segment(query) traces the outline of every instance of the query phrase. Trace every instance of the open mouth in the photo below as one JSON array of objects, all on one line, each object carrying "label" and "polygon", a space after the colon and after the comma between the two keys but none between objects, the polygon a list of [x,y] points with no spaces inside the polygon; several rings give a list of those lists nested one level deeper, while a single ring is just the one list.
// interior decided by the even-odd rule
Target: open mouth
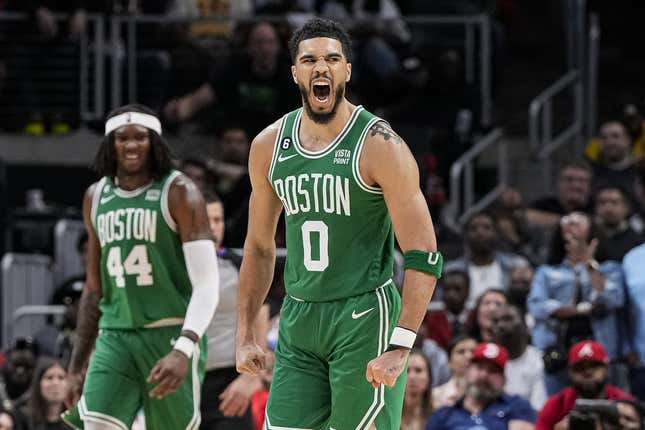
[{"label": "open mouth", "polygon": [[128,160],[137,160],[139,157],[139,155],[135,153],[126,153],[125,155],[125,159]]},{"label": "open mouth", "polygon": [[329,100],[331,91],[331,86],[328,82],[320,81],[313,84],[313,93],[314,97],[317,101],[321,103],[325,103]]}]

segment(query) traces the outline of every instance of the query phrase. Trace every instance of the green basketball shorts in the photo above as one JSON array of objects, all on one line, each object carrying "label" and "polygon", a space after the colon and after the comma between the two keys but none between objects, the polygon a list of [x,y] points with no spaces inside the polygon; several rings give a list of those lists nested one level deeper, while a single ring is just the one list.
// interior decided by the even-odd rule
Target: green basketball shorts
[{"label": "green basketball shorts", "polygon": [[91,358],[80,401],[73,409],[63,414],[63,418],[72,428],[83,429],[83,421],[105,423],[116,429],[126,430],[130,429],[137,413],[143,407],[147,428],[158,430],[187,430],[198,429],[200,421],[200,388],[203,378],[206,361],[206,338],[202,339],[196,347],[190,362],[190,369],[184,381],[177,390],[160,400],[149,397],[148,393],[155,385],[146,382],[148,375],[159,359],[171,351],[174,341],[180,334],[181,326],[134,330],[101,330],[96,342],[96,348]]},{"label": "green basketball shorts", "polygon": [[364,430],[373,425],[379,430],[399,430],[405,384],[405,369],[392,388],[382,385],[376,389],[366,380],[367,363],[387,349],[390,335],[398,320],[402,300],[392,281],[374,291],[342,300],[326,302],[306,302],[287,296],[281,312],[279,334],[275,355],[276,360],[267,408],[265,428],[269,430],[298,430],[302,429],[327,430]]}]

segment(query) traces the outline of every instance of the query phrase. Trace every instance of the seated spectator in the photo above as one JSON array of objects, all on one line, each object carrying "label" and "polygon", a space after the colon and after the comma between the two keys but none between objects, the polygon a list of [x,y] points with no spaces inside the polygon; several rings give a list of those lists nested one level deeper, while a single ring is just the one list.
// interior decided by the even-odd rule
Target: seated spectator
[{"label": "seated spectator", "polygon": [[[549,265],[540,266],[536,272],[528,299],[528,307],[536,322],[532,340],[534,345],[548,357],[563,356],[571,345],[585,339],[594,339],[602,344],[611,359],[619,358],[619,322],[615,311],[624,305],[624,295],[620,265],[615,262],[604,262],[599,264],[595,259],[596,255],[602,261],[602,252],[595,252],[599,245],[598,232],[587,215],[579,212],[575,212],[562,218],[560,227],[555,234],[553,249]],[[547,393],[551,395],[567,385],[566,364],[561,358],[545,364]]]},{"label": "seated spectator", "polygon": [[594,194],[602,187],[619,187],[627,191],[631,200],[633,197],[633,189],[636,176],[636,172],[632,150],[633,144],[633,140],[625,124],[617,120],[611,120],[603,123],[600,128],[599,139],[599,153],[598,159],[592,162],[593,173],[592,190]]},{"label": "seated spectator", "polygon": [[645,400],[645,300],[642,299],[645,295],[645,243],[636,247],[626,254],[623,261],[623,270],[628,300],[629,311],[626,316],[629,329],[626,340],[632,353],[628,354],[628,362],[630,369],[631,392],[641,400]]},{"label": "seated spectator", "polygon": [[440,175],[439,168],[440,162],[436,156],[432,154],[427,154],[423,156],[423,167],[422,174],[425,178],[423,181],[423,192],[430,211],[433,217],[433,225],[437,242],[442,244],[442,253],[445,261],[449,261],[457,258],[463,253],[463,239],[460,234],[449,225],[446,219],[448,217],[447,213],[444,209],[448,202],[446,187],[444,181]]},{"label": "seated spectator", "polygon": [[416,350],[412,350],[409,356],[406,384],[400,430],[422,430],[431,414],[433,409],[432,398],[432,379],[431,364],[422,351]]},{"label": "seated spectator", "polygon": [[17,425],[15,418],[12,412],[4,408],[0,407],[0,430],[20,430]]},{"label": "seated spectator", "polygon": [[595,213],[599,227],[601,228],[605,237],[605,247],[606,259],[620,262],[628,251],[645,241],[645,237],[633,230],[629,223],[629,217],[631,210],[631,202],[629,197],[624,189],[612,186],[606,186],[599,189],[596,193]]},{"label": "seated spectator", "polygon": [[414,347],[423,351],[424,355],[428,358],[431,364],[432,377],[431,380],[434,386],[440,385],[446,383],[450,378],[450,369],[448,363],[448,357],[445,350],[438,345],[434,340],[426,338],[425,331],[425,326],[422,325],[416,337]]},{"label": "seated spectator", "polygon": [[531,332],[535,324],[533,317],[527,312],[527,303],[526,303],[530,290],[531,285],[535,272],[532,266],[516,268],[511,274],[511,283],[509,288],[506,292],[510,304],[516,307],[521,312],[522,318],[525,322],[530,333]]},{"label": "seated spectator", "polygon": [[464,256],[452,262],[454,264],[460,264],[468,271],[470,282],[470,290],[467,305],[471,309],[479,297],[487,288],[499,288],[506,290],[510,285],[510,274],[515,268],[529,265],[528,261],[523,257],[513,254],[502,252],[498,250],[499,236],[492,215],[485,212],[479,212],[470,217],[465,225],[465,252]]},{"label": "seated spectator", "polygon": [[210,191],[213,187],[213,182],[211,174],[206,164],[201,160],[194,158],[188,158],[180,161],[179,169],[187,176],[191,179],[203,194]]},{"label": "seated spectator", "polygon": [[508,298],[503,290],[492,288],[483,293],[479,298],[477,302],[470,321],[468,333],[479,342],[493,342],[494,338],[493,330],[493,320],[500,308],[508,304]]},{"label": "seated spectator", "polygon": [[10,409],[16,405],[24,403],[27,399],[29,386],[31,382],[36,360],[36,352],[34,347],[30,340],[22,339],[18,339],[12,348],[5,353],[5,362],[1,369],[0,380],[0,399],[3,400],[3,407]]},{"label": "seated spectator", "polygon": [[542,198],[530,204],[525,213],[526,219],[529,225],[550,229],[556,227],[561,217],[562,216],[573,211],[581,211],[587,213],[591,213],[590,195],[592,175],[591,167],[585,162],[573,161],[565,164],[560,170],[557,188],[557,195],[549,197]]},{"label": "seated spectator", "polygon": [[543,407],[539,412],[536,424],[536,430],[565,430],[569,428],[569,414],[578,398],[591,399],[632,399],[631,395],[613,386],[608,384],[609,370],[609,358],[601,343],[586,340],[575,344],[570,349],[568,355],[568,371],[571,384],[556,394],[548,398]]},{"label": "seated spectator", "polygon": [[[632,104],[626,104],[623,109],[623,114],[618,122],[625,125],[633,142],[632,149],[633,158],[638,158],[645,157],[645,120],[642,113],[636,105]],[[600,159],[600,153],[601,139],[597,137],[591,140],[585,149],[585,157],[594,163]]]},{"label": "seated spectator", "polygon": [[278,119],[280,115],[297,107],[299,102],[297,86],[293,82],[288,61],[283,57],[278,34],[274,25],[267,22],[259,22],[254,24],[249,33],[241,56],[235,56],[223,71],[213,71],[210,79],[194,91],[181,97],[172,100],[166,104],[163,111],[166,119],[172,122],[185,122],[209,105],[217,104],[219,118],[224,121],[230,118],[243,118],[251,133],[255,134],[268,124]]},{"label": "seated spectator", "polygon": [[500,250],[523,256],[533,265],[541,264],[545,260],[546,247],[542,246],[542,241],[536,239],[530,233],[528,228],[525,224],[524,220],[516,215],[515,211],[505,210],[500,210],[495,213],[495,220],[500,239]]},{"label": "seated spectator", "polygon": [[536,414],[528,401],[518,396],[506,394],[503,388],[505,383],[504,370],[508,356],[507,351],[502,347],[493,343],[480,343],[474,350],[472,359],[466,371],[466,387],[465,396],[453,406],[442,408],[434,412],[427,423],[426,430],[459,429],[486,429],[533,430]]},{"label": "seated spectator", "polygon": [[209,160],[207,164],[215,179],[216,190],[230,214],[227,225],[227,240],[229,245],[233,247],[242,247],[246,236],[248,220],[248,203],[251,190],[251,184],[247,166],[250,147],[250,140],[248,134],[241,126],[229,125],[220,132],[214,153],[215,158]]},{"label": "seated spectator", "polygon": [[465,332],[471,313],[464,305],[469,294],[469,282],[468,273],[464,271],[459,267],[453,267],[447,264],[439,282],[442,300],[439,304],[442,309],[433,310],[429,310],[425,318],[425,323],[430,340],[431,338],[440,346],[446,350],[453,337]]},{"label": "seated spectator", "polygon": [[61,413],[65,410],[64,400],[67,393],[67,373],[65,368],[62,363],[53,359],[43,358],[39,362],[35,371],[29,392],[29,399],[22,411],[27,419],[29,430],[68,430],[61,417]]},{"label": "seated spectator", "polygon": [[432,389],[433,404],[433,408],[436,409],[446,406],[453,406],[465,393],[465,375],[467,367],[470,362],[472,355],[477,343],[474,339],[465,335],[460,335],[453,338],[448,348],[449,362],[451,373],[451,377],[449,381]]},{"label": "seated spectator", "polygon": [[507,304],[498,310],[493,320],[493,330],[495,342],[506,348],[509,353],[509,359],[506,365],[505,372],[506,381],[505,390],[509,394],[514,394],[529,400],[534,409],[539,410],[546,399],[546,391],[544,383],[544,369],[542,355],[536,348],[529,344],[529,334],[521,314],[517,308]]}]

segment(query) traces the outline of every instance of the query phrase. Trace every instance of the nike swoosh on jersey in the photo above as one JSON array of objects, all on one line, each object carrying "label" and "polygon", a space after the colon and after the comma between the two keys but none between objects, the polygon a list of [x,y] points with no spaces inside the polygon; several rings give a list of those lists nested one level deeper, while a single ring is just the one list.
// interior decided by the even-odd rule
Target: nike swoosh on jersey
[{"label": "nike swoosh on jersey", "polygon": [[100,203],[103,204],[107,203],[115,197],[116,197],[115,195],[111,195],[109,196],[108,196],[101,198]]},{"label": "nike swoosh on jersey", "polygon": [[355,309],[352,313],[352,319],[357,319],[368,313],[374,309],[375,308],[372,308],[368,309],[359,313],[356,313]]},{"label": "nike swoosh on jersey", "polygon": [[298,155],[299,154],[294,154],[287,156],[283,157],[282,155],[279,155],[278,160],[278,162],[282,162],[294,157]]}]

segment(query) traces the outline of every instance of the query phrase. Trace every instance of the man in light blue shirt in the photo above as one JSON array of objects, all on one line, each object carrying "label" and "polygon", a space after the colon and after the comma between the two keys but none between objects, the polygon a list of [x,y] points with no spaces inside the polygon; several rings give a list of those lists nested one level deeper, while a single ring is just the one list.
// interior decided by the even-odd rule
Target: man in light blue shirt
[{"label": "man in light blue shirt", "polygon": [[630,310],[630,316],[629,326],[631,330],[627,337],[629,341],[631,349],[633,353],[631,363],[632,367],[631,372],[632,393],[642,400],[645,400],[645,243],[634,248],[626,254],[623,260],[623,269]]}]

